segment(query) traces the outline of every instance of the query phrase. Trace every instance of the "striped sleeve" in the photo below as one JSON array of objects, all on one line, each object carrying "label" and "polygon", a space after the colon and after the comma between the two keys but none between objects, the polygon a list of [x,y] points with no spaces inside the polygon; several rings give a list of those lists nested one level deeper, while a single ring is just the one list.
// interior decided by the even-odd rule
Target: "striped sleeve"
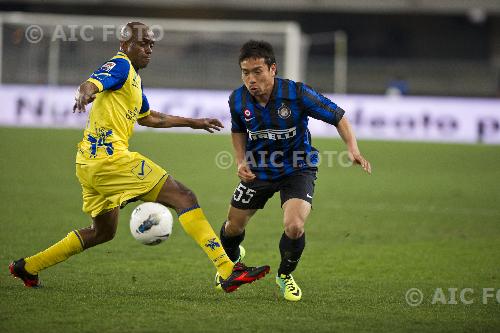
[{"label": "striped sleeve", "polygon": [[246,133],[246,127],[237,111],[236,107],[236,103],[241,104],[241,100],[239,101],[235,100],[238,98],[241,99],[241,96],[236,96],[236,92],[234,92],[230,95],[228,103],[230,108],[231,118],[231,132],[236,133]]},{"label": "striped sleeve", "polygon": [[325,122],[333,125],[337,126],[339,122],[342,118],[345,113],[343,109],[338,106],[333,102],[329,99],[303,83],[299,83],[299,89],[301,101],[306,111],[307,115],[311,117]]}]

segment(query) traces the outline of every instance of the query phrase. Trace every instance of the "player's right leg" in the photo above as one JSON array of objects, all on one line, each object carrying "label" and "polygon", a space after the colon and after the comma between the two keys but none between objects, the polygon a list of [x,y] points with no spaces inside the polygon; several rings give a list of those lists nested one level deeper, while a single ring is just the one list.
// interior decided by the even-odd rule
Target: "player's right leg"
[{"label": "player's right leg", "polygon": [[192,237],[204,251],[211,260],[219,273],[223,277],[222,288],[227,292],[231,292],[237,289],[240,285],[252,282],[261,278],[269,272],[269,266],[251,267],[247,267],[241,263],[234,264],[229,258],[201,209],[193,192],[181,183],[169,176],[163,185],[155,201],[170,207],[174,208],[178,214],[180,223],[188,235]]},{"label": "player's right leg", "polygon": [[245,236],[245,228],[251,218],[258,209],[240,209],[230,206],[228,213],[227,220],[223,224],[220,231],[220,238],[223,246],[229,257],[233,262],[237,261],[240,255],[240,245],[243,241]]},{"label": "player's right leg", "polygon": [[250,183],[240,182],[234,191],[227,217],[227,219],[223,224],[220,233],[222,244],[232,261],[238,260],[239,252],[239,245],[243,242],[245,235],[245,228],[251,218],[258,209],[264,208],[266,203],[278,189],[275,183],[261,180],[256,180]]},{"label": "player's right leg", "polygon": [[[246,252],[244,248],[240,245],[244,239],[245,235],[245,228],[251,218],[257,210],[256,209],[246,210],[238,209],[232,206],[230,206],[227,219],[223,224],[220,231],[220,237],[222,245],[231,260],[235,263],[241,261],[244,257]],[[222,280],[218,272],[215,274],[215,285],[216,289],[221,289],[221,284]]]},{"label": "player's right leg", "polygon": [[[38,280],[38,273],[42,270],[65,260],[72,256],[81,252],[86,249],[108,241],[114,237],[118,221],[119,202],[114,203],[110,201],[100,192],[96,188],[101,183],[108,184],[110,179],[109,177],[98,182],[95,176],[96,171],[102,172],[103,168],[102,162],[96,162],[87,164],[76,164],[76,175],[82,187],[83,205],[82,210],[92,216],[93,222],[90,227],[78,230],[73,230],[64,238],[47,249],[32,256],[20,259],[11,263],[9,267],[12,275],[23,280],[26,286],[31,287],[35,287],[39,285]],[[117,173],[114,170],[110,174]]]},{"label": "player's right leg", "polygon": [[93,224],[89,227],[78,230],[83,242],[83,249],[87,249],[92,247],[109,241],[113,239],[115,235],[118,223],[119,211],[119,206],[111,210],[93,217]]},{"label": "player's right leg", "polygon": [[[240,244],[243,242],[245,235],[245,228],[251,218],[257,210],[263,208],[268,200],[278,190],[274,183],[260,180],[256,180],[250,183],[240,182],[234,192],[226,221],[223,224],[220,231],[220,237],[222,245],[231,260],[236,263],[242,256],[242,248]],[[222,279],[217,273],[215,276],[215,285],[216,289],[220,289]]]},{"label": "player's right leg", "polygon": [[13,276],[22,280],[26,287],[39,287],[40,285],[38,277],[38,273],[42,270],[66,260],[70,257],[81,252],[86,249],[108,241],[114,238],[118,221],[118,207],[111,210],[98,215],[93,218],[93,224],[87,228],[72,231],[63,239],[46,249],[32,256],[13,261],[9,266],[9,270]]}]

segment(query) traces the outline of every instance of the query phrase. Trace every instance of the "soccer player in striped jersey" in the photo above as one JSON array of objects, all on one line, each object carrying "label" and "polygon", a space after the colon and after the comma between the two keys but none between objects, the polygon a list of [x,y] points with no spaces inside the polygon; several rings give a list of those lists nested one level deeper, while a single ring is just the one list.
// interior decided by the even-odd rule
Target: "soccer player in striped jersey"
[{"label": "soccer player in striped jersey", "polygon": [[139,22],[130,22],[121,31],[120,51],[91,75],[78,89],[75,99],[74,111],[85,112],[85,106],[93,102],[82,140],[79,144],[76,155],[76,174],[82,187],[83,211],[91,216],[93,222],[90,227],[72,231],[63,239],[45,250],[34,255],[14,261],[8,266],[12,275],[23,280],[26,287],[36,287],[40,285],[38,277],[39,272],[85,250],[113,239],[117,228],[119,209],[129,202],[137,200],[157,202],[175,209],[183,228],[205,252],[223,279],[221,286],[227,292],[232,292],[242,285],[259,279],[269,272],[269,266],[248,267],[241,263],[234,264],[228,257],[199,205],[194,193],[151,160],[139,153],[128,151],[128,142],[136,122],[143,126],[159,128],[184,127],[206,130],[211,133],[223,126],[218,119],[194,119],[167,115],[150,109],[138,71],[147,66],[150,60],[154,43],[154,35],[149,27]]},{"label": "soccer player in striped jersey", "polygon": [[277,67],[272,47],[269,43],[262,41],[249,41],[242,46],[239,61],[244,85],[232,92],[229,101],[232,123],[232,139],[240,182],[234,192],[226,221],[221,228],[220,239],[231,260],[238,260],[240,253],[240,245],[245,235],[245,227],[257,210],[264,208],[266,203],[276,192],[280,193],[284,219],[284,231],[279,242],[281,261],[276,277],[276,281],[285,299],[298,302],[302,296],[301,290],[291,274],[296,268],[305,246],[305,237],[304,226],[311,209],[318,162],[318,152],[311,144],[311,136],[308,129],[308,117],[318,119],[335,126],[347,147],[349,156],[353,162],[359,164],[367,173],[371,173],[370,163],[361,155],[351,126],[344,114],[344,110],[330,100],[303,83],[276,77]]}]

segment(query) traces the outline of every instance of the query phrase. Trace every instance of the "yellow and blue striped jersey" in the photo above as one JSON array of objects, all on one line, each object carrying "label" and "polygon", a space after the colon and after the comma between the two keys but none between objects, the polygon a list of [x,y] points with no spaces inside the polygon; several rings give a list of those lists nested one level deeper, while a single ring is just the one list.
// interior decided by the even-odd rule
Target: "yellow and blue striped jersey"
[{"label": "yellow and blue striped jersey", "polygon": [[119,151],[128,150],[128,141],[132,134],[135,122],[150,113],[148,101],[143,92],[141,79],[128,58],[124,53],[118,52],[115,56],[94,72],[87,81],[92,82],[98,87],[99,91],[90,111],[83,139],[78,145],[77,163],[84,163],[89,159],[99,159],[108,157]]}]

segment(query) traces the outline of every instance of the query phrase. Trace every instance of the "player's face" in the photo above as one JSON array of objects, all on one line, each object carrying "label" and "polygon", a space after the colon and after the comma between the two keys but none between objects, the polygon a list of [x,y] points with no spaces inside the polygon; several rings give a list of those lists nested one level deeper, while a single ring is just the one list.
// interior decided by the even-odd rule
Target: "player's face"
[{"label": "player's face", "polygon": [[154,33],[146,26],[140,29],[137,34],[126,46],[126,52],[125,52],[130,59],[134,67],[137,69],[145,68],[149,63],[151,59],[152,50],[154,45]]},{"label": "player's face", "polygon": [[265,95],[270,97],[274,83],[274,78],[276,74],[276,63],[269,66],[265,63],[265,58],[251,58],[247,59],[244,59],[240,64],[242,79],[246,87],[253,97],[257,97]]}]

